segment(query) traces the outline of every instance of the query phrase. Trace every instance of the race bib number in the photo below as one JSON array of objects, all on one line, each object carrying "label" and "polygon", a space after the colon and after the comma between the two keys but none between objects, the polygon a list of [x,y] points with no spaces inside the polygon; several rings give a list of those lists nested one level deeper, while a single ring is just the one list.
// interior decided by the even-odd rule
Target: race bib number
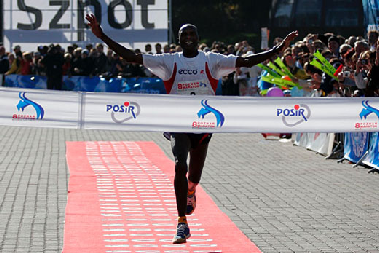
[{"label": "race bib number", "polygon": [[212,89],[210,85],[206,81],[202,80],[200,81],[194,81],[182,82],[178,82],[177,87],[177,92],[178,94],[195,95],[212,95],[214,94]]}]

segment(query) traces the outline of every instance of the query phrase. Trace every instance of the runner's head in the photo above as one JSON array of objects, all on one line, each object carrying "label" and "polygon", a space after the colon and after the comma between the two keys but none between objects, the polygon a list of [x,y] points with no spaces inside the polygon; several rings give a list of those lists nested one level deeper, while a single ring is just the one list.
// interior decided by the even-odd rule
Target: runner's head
[{"label": "runner's head", "polygon": [[196,50],[199,42],[199,37],[198,33],[197,28],[195,25],[189,24],[185,24],[180,27],[178,35],[179,35],[179,43],[183,50]]}]

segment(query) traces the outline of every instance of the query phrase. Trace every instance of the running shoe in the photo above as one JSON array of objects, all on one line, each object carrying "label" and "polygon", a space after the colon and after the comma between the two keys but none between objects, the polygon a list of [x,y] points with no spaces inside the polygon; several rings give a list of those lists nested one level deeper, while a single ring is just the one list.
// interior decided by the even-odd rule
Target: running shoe
[{"label": "running shoe", "polygon": [[187,202],[186,213],[184,214],[189,215],[190,215],[195,211],[196,205],[196,191],[195,189],[192,193],[188,193],[187,198]]},{"label": "running shoe", "polygon": [[190,231],[190,230],[187,223],[178,223],[177,227],[177,231],[176,234],[173,239],[173,243],[176,244],[185,243],[187,238],[188,239],[191,236]]}]

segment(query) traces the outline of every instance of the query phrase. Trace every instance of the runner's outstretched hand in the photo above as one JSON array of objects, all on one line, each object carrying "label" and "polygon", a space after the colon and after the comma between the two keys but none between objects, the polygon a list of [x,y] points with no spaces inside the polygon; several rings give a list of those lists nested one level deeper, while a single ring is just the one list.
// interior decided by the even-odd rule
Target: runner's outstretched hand
[{"label": "runner's outstretched hand", "polygon": [[291,41],[295,39],[298,35],[298,31],[296,31],[298,30],[294,31],[287,35],[283,41],[279,44],[278,49],[279,52],[283,52],[284,50],[290,46]]},{"label": "runner's outstretched hand", "polygon": [[107,44],[110,49],[111,49],[117,54],[128,62],[133,63],[143,64],[143,59],[142,54],[137,54],[133,51],[126,48],[112,39],[105,35],[101,27],[96,18],[93,14],[87,14],[86,17],[87,22],[88,20],[88,24],[91,28],[93,34]]},{"label": "runner's outstretched hand", "polygon": [[88,24],[91,28],[92,32],[96,37],[101,38],[102,34],[103,36],[103,31],[96,18],[93,14],[87,14],[86,17],[87,22],[88,20]]},{"label": "runner's outstretched hand", "polygon": [[251,68],[251,67],[271,58],[274,57],[276,58],[278,54],[284,51],[290,45],[291,41],[295,39],[298,35],[298,31],[293,31],[285,37],[285,38],[280,44],[275,46],[271,49],[260,53],[242,57],[237,57],[236,64],[236,68],[244,67]]}]

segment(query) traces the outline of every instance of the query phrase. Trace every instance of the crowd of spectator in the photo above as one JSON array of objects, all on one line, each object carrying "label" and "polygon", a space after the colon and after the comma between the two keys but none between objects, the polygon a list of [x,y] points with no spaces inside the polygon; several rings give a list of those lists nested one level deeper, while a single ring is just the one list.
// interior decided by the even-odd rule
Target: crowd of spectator
[{"label": "crowd of spectator", "polygon": [[[300,84],[306,91],[311,91],[318,96],[340,97],[345,96],[364,96],[368,97],[379,96],[379,48],[378,44],[379,32],[374,30],[369,32],[366,39],[360,36],[351,36],[345,39],[343,36],[330,33],[320,34],[309,34],[301,40],[296,42],[279,56],[294,77],[294,82]],[[257,84],[260,76],[267,74],[256,66],[252,68],[248,69],[237,69],[233,76],[226,77],[224,83],[231,83],[231,85],[225,85],[225,91],[233,93],[235,95],[241,94],[241,86],[246,86],[245,79],[250,77],[253,86]],[[335,74],[338,80],[334,79],[311,64],[315,57],[314,54],[318,51],[337,70]],[[254,50],[249,47],[246,41],[235,44],[234,50],[235,54],[240,55],[254,53]],[[259,89],[266,89],[273,85],[263,82],[259,82]],[[273,41],[275,45],[281,42],[283,38],[277,38]],[[230,53],[229,46],[224,48],[224,52]],[[235,87],[228,90],[228,86],[232,88],[234,83]],[[274,59],[270,59],[272,63],[275,64]]]},{"label": "crowd of spectator", "polygon": [[[1,62],[0,73],[7,75],[13,74],[26,75],[32,75],[47,76],[51,70],[49,69],[52,65],[56,71],[63,73],[60,75],[75,76],[105,76],[114,77],[118,76],[125,77],[148,76],[152,74],[142,67],[127,63],[110,49],[108,49],[105,55],[103,44],[99,43],[95,45],[89,44],[84,48],[79,47],[75,44],[64,49],[60,45],[38,46],[38,50],[34,52],[22,52],[20,46],[15,46],[13,52],[6,52],[4,47],[0,46],[0,58]],[[146,44],[146,49],[150,46]]]},{"label": "crowd of spectator", "polygon": [[[379,80],[378,72],[379,60],[379,54],[378,39],[379,35],[377,31],[369,31],[367,40],[361,37],[351,36],[347,39],[341,36],[332,34],[309,34],[301,41],[296,43],[291,49],[284,52],[283,59],[284,63],[288,66],[293,74],[300,79],[308,79],[310,84],[309,88],[318,91],[321,96],[332,96],[336,97],[345,96],[368,96],[366,97],[378,96]],[[338,81],[332,78],[315,67],[310,64],[314,57],[315,51],[319,51],[330,63],[336,69],[341,70],[337,73]]]},{"label": "crowd of spectator", "polygon": [[[315,91],[321,96],[379,96],[379,48],[378,44],[379,32],[370,30],[366,39],[360,36],[351,36],[347,38],[332,33],[318,34],[309,34],[301,40],[297,41],[279,56],[295,78],[294,82],[301,84],[305,89]],[[34,52],[22,52],[20,46],[15,46],[12,52],[6,52],[4,47],[0,45],[0,74],[8,75],[12,74],[48,76],[47,87],[60,89],[51,85],[64,75],[71,76],[138,77],[153,77],[152,73],[141,65],[127,62],[109,49],[105,52],[103,44],[99,43],[95,45],[88,44],[85,48],[81,48],[74,44],[65,49],[58,45],[41,46]],[[223,95],[241,95],[241,91],[249,87],[269,88],[273,84],[263,83],[258,84],[260,76],[267,74],[257,66],[248,69],[244,68],[238,69],[233,73],[223,78]],[[199,50],[216,52],[221,54],[242,56],[256,53],[253,47],[246,41],[237,42],[233,45],[228,45],[220,41],[214,41],[211,46],[204,43],[199,44]],[[336,68],[340,70],[338,74],[338,80],[332,78],[315,67],[311,63],[317,50]],[[163,46],[157,42],[154,52],[151,44],[146,44],[144,50],[135,49],[136,53],[152,54],[181,52],[181,46],[174,44],[167,44]],[[281,42],[283,38],[275,38],[274,45]]]}]

